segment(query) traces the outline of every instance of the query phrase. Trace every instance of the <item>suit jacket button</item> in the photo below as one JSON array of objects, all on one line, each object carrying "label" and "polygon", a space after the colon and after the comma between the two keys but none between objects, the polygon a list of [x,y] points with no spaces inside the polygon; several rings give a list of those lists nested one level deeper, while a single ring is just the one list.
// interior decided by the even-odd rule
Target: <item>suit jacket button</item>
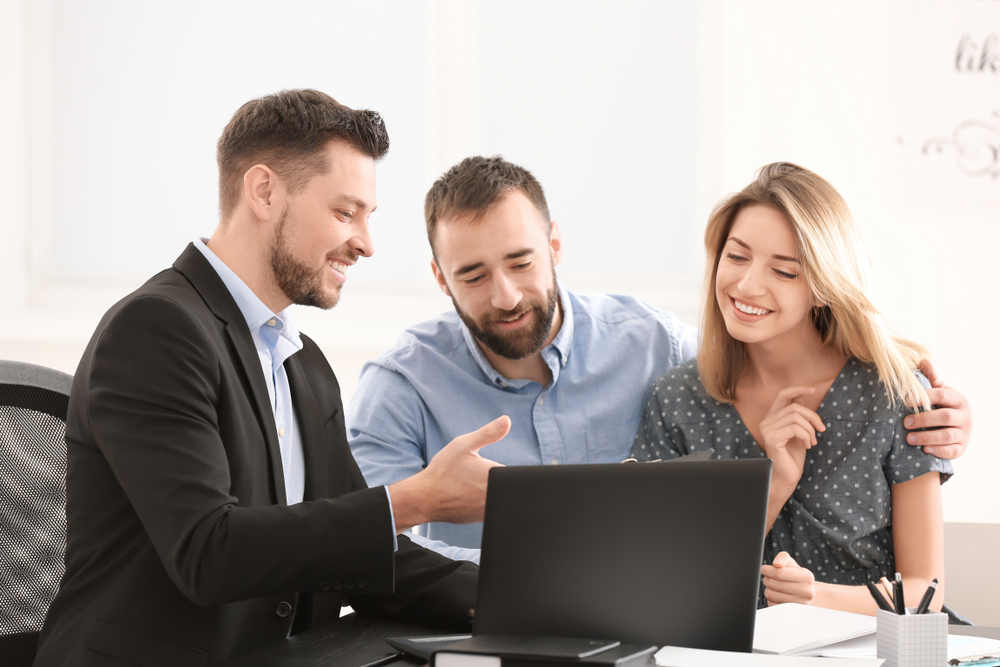
[{"label": "suit jacket button", "polygon": [[277,605],[276,610],[276,615],[279,617],[284,618],[288,617],[291,613],[292,609],[292,605],[288,602],[282,601]]},{"label": "suit jacket button", "polygon": [[339,581],[334,581],[332,584],[332,588],[335,590],[340,590],[343,586],[342,582],[338,580]]},{"label": "suit jacket button", "polygon": [[354,587],[356,581],[349,579],[344,582],[344,586],[346,589],[350,589]]},{"label": "suit jacket button", "polygon": [[319,586],[320,590],[324,591],[328,591],[332,588],[330,582],[321,582]]},{"label": "suit jacket button", "polygon": [[363,578],[359,578],[356,582],[357,587],[362,588],[366,586],[367,584],[367,580]]}]

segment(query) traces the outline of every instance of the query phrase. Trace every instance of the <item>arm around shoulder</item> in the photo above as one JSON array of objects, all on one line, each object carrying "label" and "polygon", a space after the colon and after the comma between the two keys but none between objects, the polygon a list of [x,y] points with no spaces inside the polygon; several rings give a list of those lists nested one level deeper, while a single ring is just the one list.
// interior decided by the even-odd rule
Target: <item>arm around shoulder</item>
[{"label": "arm around shoulder", "polygon": [[929,401],[936,407],[932,411],[916,413],[905,418],[905,427],[913,432],[907,435],[907,444],[918,447],[923,447],[925,452],[946,459],[958,458],[964,453],[970,442],[972,430],[972,411],[971,406],[965,396],[953,388],[947,387],[938,375],[929,359],[920,362],[920,369],[929,381],[931,388],[927,390]]}]

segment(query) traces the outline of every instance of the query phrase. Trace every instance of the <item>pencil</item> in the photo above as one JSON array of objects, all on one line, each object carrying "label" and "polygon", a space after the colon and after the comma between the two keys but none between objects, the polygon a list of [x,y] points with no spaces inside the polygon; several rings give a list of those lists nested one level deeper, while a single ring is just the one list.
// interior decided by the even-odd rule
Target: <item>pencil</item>
[{"label": "pencil", "polygon": [[883,588],[889,601],[894,601],[893,588],[891,583],[888,578],[883,576],[880,581]]}]

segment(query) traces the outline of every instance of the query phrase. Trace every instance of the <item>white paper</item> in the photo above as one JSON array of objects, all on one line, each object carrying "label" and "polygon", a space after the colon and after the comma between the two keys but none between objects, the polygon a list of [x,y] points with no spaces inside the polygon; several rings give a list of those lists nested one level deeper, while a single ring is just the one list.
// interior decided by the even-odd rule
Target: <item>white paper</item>
[{"label": "white paper", "polygon": [[877,657],[877,635],[873,633],[864,636],[820,648],[807,654],[829,657],[854,658],[873,658]]},{"label": "white paper", "polygon": [[1000,640],[980,637],[961,635],[948,635],[948,659],[959,659],[974,656],[980,656],[1000,652]]},{"label": "white paper", "polygon": [[811,652],[819,648],[869,634],[874,635],[876,628],[876,619],[870,616],[818,607],[795,604],[782,604],[758,610],[756,614],[753,647],[754,652],[784,655]]},{"label": "white paper", "polygon": [[795,656],[783,656],[716,651],[667,646],[657,652],[655,656],[656,664],[665,667],[879,667],[885,661],[878,659],[830,658]]}]

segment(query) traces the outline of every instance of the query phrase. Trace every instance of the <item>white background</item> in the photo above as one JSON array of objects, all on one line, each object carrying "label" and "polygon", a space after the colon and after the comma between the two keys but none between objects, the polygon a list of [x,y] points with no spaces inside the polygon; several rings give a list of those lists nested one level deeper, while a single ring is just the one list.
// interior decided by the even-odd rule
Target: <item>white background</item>
[{"label": "white background", "polygon": [[[702,265],[701,233],[714,202],[745,185],[759,166],[775,160],[791,160],[824,175],[844,194],[865,234],[878,280],[879,303],[896,332],[927,345],[940,372],[972,401],[976,416],[975,440],[944,492],[947,521],[1000,523],[995,479],[1000,471],[1000,443],[991,435],[1000,394],[996,354],[1000,179],[989,172],[989,147],[1000,144],[1000,43],[983,71],[955,68],[956,49],[964,34],[981,47],[990,34],[1000,34],[1000,0],[841,0],[832,4],[784,0],[679,2],[511,1],[258,2],[252,1],[0,0],[0,309],[0,355],[72,371],[104,309],[174,259],[193,236],[210,235],[217,221],[214,143],[231,114],[246,100],[284,88],[315,86],[351,106],[377,109],[386,120],[393,147],[379,169],[379,210],[373,218],[377,255],[353,268],[342,304],[332,312],[299,310],[296,321],[324,347],[349,396],[362,362],[391,345],[402,328],[451,307],[433,284],[422,220],[422,195],[439,174],[466,155],[499,153],[533,171],[543,184],[567,246],[560,276],[572,290],[630,292],[697,324]],[[941,153],[921,150],[937,137]]]}]

